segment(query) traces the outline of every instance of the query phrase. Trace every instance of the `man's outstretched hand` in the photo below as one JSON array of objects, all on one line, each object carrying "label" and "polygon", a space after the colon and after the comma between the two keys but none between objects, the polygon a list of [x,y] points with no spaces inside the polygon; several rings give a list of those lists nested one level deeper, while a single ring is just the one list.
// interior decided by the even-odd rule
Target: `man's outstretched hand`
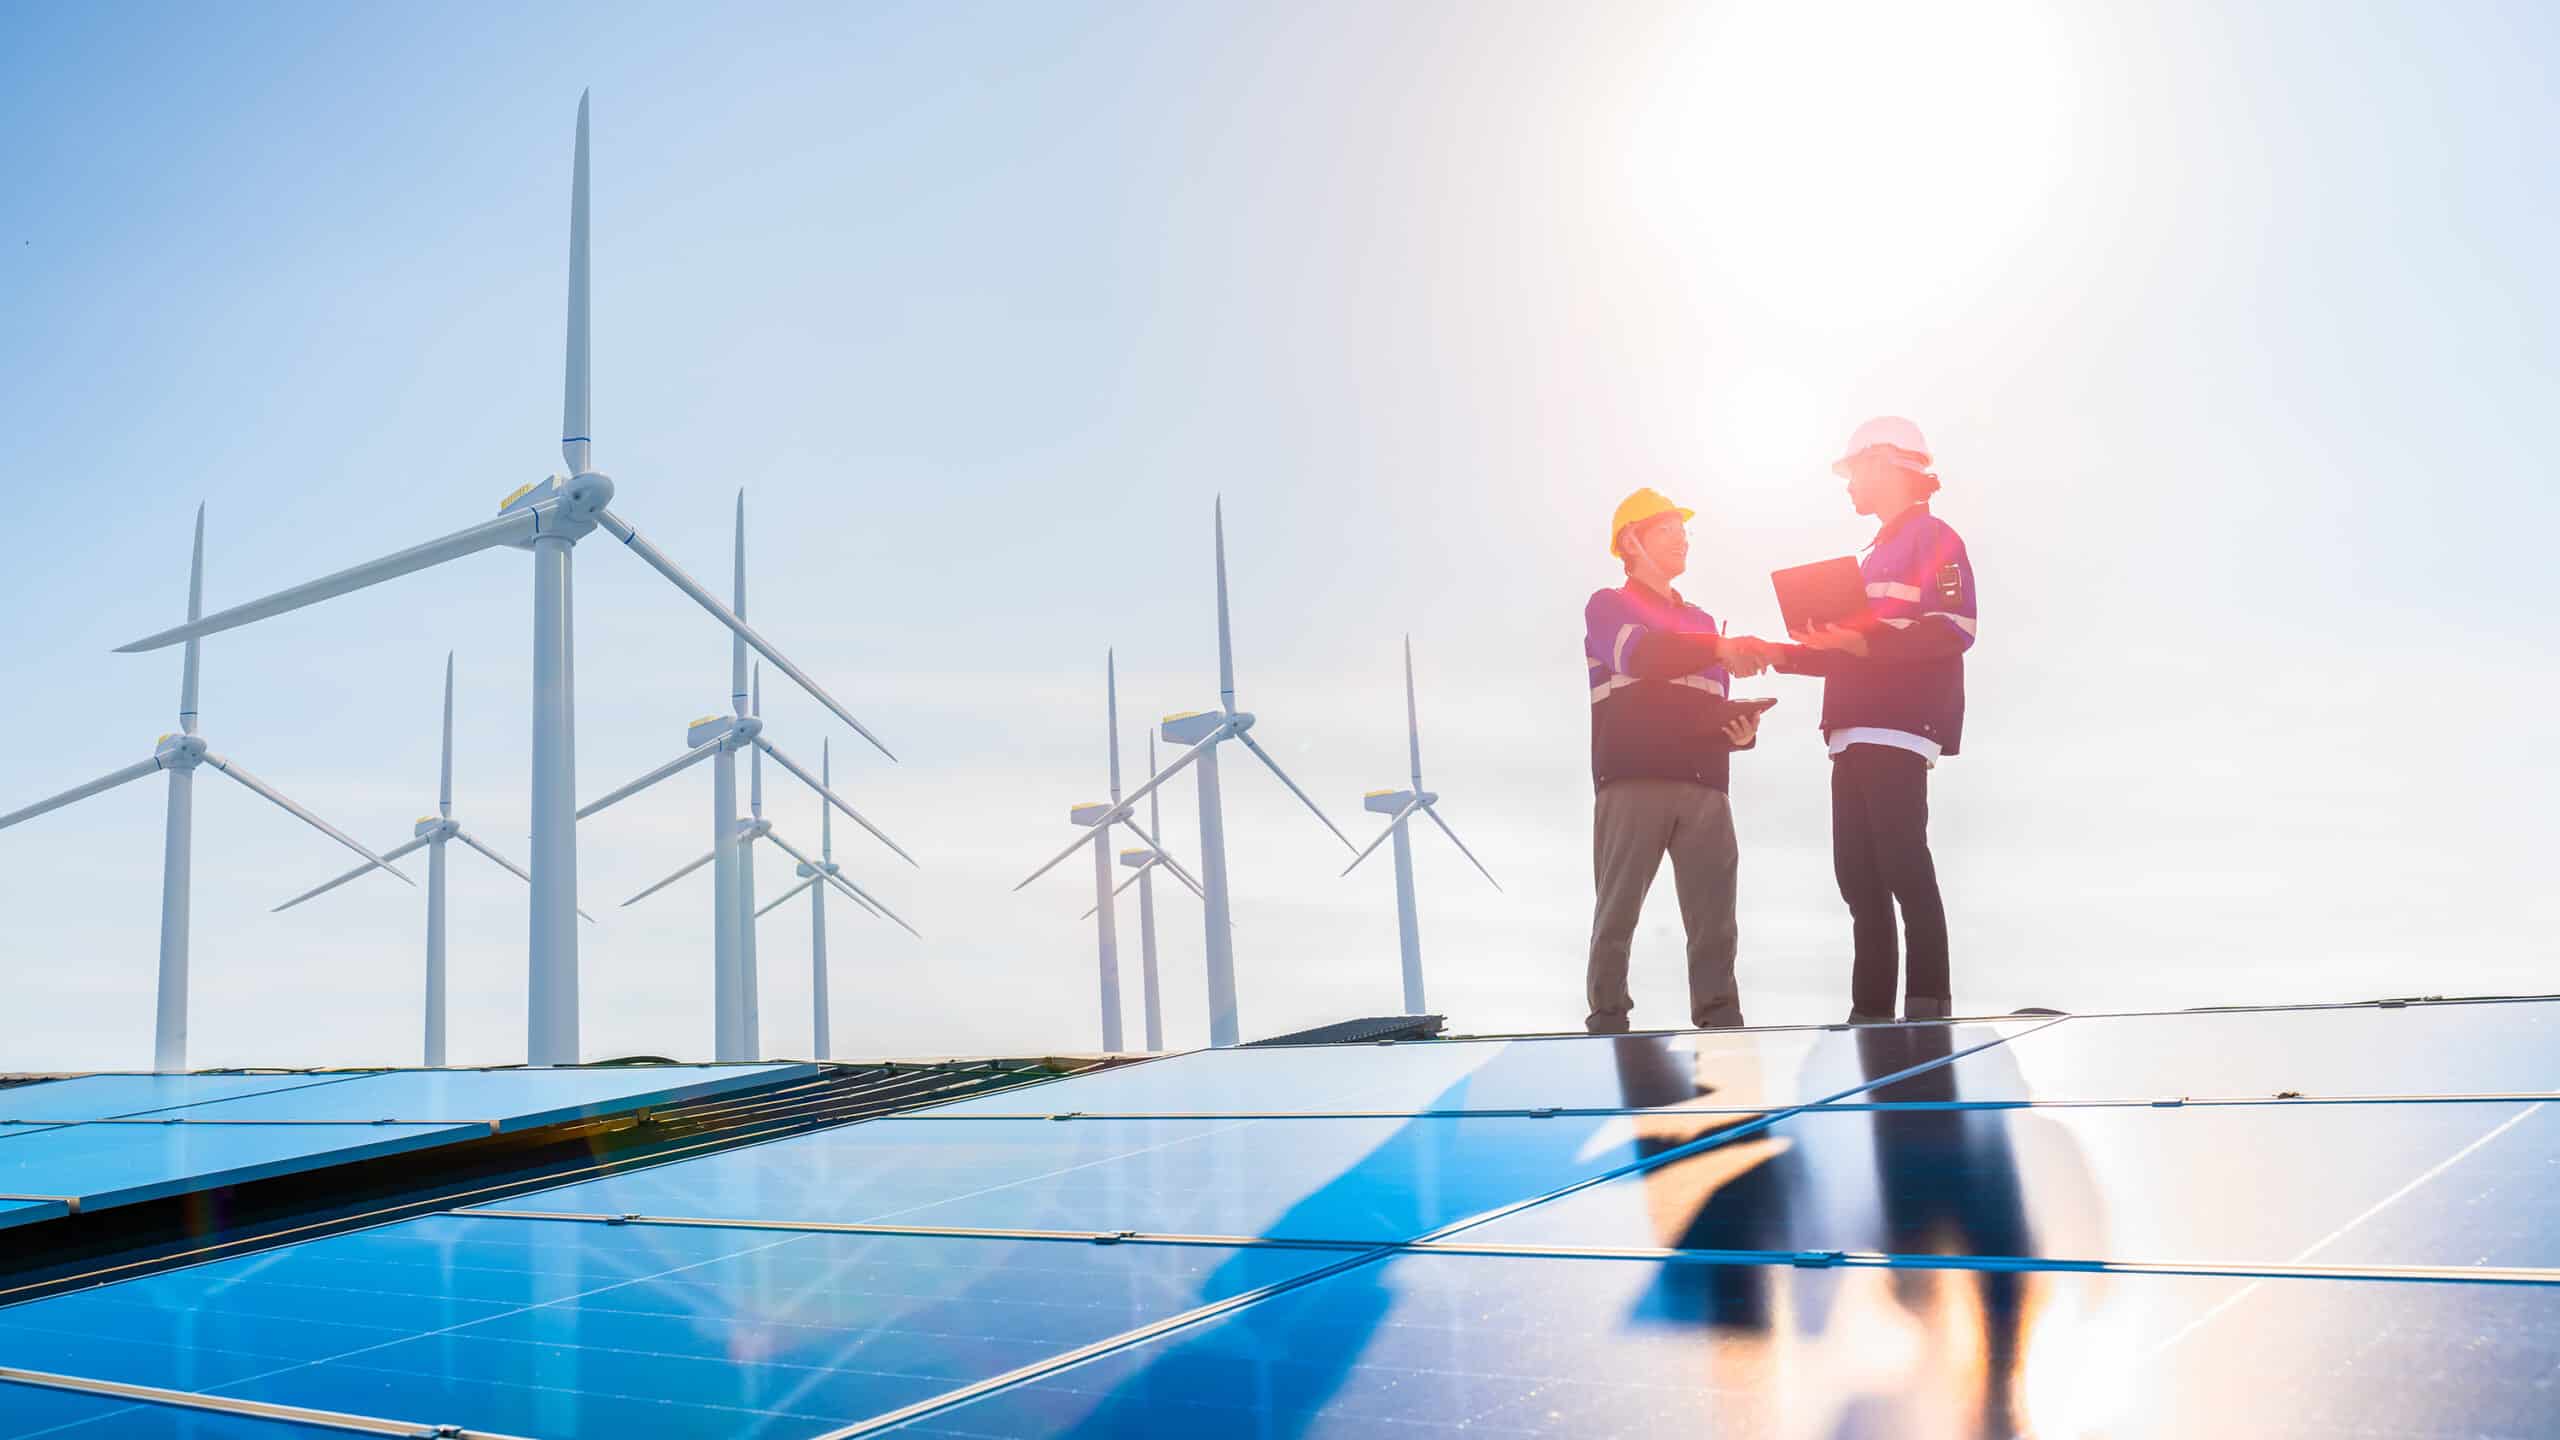
[{"label": "man's outstretched hand", "polygon": [[1747,747],[1753,743],[1760,720],[1760,712],[1754,711],[1735,716],[1727,721],[1722,728],[1725,738],[1736,748]]},{"label": "man's outstretched hand", "polygon": [[1827,624],[1808,629],[1790,631],[1792,638],[1811,649],[1841,653],[1862,658],[1870,652],[1865,632],[1843,626]]}]

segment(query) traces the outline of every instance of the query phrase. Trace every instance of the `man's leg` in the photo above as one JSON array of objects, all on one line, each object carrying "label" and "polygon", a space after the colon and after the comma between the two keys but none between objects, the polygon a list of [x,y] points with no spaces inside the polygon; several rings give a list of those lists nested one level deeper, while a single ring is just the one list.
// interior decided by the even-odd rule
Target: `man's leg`
[{"label": "man's leg", "polygon": [[1643,899],[1659,867],[1669,829],[1662,790],[1673,781],[1620,780],[1599,789],[1594,824],[1595,912],[1590,941],[1587,974],[1588,1032],[1596,1034],[1626,1032],[1633,1002],[1627,984],[1630,950]]},{"label": "man's leg", "polygon": [[1866,756],[1883,752],[1883,747],[1853,745],[1832,758],[1833,857],[1838,888],[1851,913],[1853,926],[1852,1020],[1887,1020],[1894,1017],[1899,946],[1892,894],[1879,866],[1867,792]]},{"label": "man's leg", "polygon": [[1682,796],[1668,846],[1687,939],[1688,977],[1693,1025],[1703,1028],[1743,1025],[1735,969],[1738,941],[1736,914],[1738,847],[1727,793],[1693,783]]},{"label": "man's leg", "polygon": [[1907,953],[1905,969],[1906,1017],[1911,1018],[1944,1018],[1952,1012],[1949,945],[1944,909],[1927,840],[1927,761],[1915,754],[1879,746],[1867,780],[1867,804],[1878,872],[1899,906]]}]

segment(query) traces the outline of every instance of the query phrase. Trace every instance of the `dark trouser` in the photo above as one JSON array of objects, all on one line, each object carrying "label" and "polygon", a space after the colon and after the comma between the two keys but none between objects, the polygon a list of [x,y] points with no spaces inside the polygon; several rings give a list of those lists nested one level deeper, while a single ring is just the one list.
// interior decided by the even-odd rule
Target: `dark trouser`
[{"label": "dark trouser", "polygon": [[1853,919],[1852,1011],[1864,1017],[1891,1017],[1895,1012],[1898,961],[1896,902],[1909,940],[1905,995],[1945,1004],[1951,995],[1946,920],[1926,835],[1928,762],[1916,753],[1885,745],[1853,744],[1832,758],[1833,849],[1836,880]]},{"label": "dark trouser", "polygon": [[1587,967],[1588,1030],[1592,1033],[1623,1033],[1630,1028],[1629,957],[1640,908],[1667,852],[1672,862],[1676,893],[1687,936],[1686,955],[1693,1024],[1699,1028],[1743,1025],[1735,977],[1738,934],[1735,915],[1738,851],[1727,794],[1702,783],[1662,779],[1614,779],[1599,790],[1595,808],[1594,845],[1596,904]]}]

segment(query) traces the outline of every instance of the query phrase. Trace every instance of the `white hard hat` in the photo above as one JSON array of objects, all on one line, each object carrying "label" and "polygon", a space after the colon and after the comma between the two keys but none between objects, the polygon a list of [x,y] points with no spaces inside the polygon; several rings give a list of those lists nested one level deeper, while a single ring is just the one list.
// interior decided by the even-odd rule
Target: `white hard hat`
[{"label": "white hard hat", "polygon": [[1863,423],[1855,429],[1844,454],[1831,466],[1836,474],[1847,479],[1851,460],[1881,446],[1892,452],[1890,458],[1905,468],[1926,473],[1931,462],[1931,455],[1927,442],[1914,422],[1900,416],[1879,416]]}]

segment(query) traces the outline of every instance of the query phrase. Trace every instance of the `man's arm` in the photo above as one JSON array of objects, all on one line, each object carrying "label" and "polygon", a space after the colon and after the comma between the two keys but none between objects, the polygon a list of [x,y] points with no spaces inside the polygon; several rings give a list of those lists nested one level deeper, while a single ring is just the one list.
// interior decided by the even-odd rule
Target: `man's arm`
[{"label": "man's arm", "polygon": [[1660,630],[1644,623],[1611,592],[1603,591],[1586,606],[1586,652],[1614,673],[1650,680],[1662,680],[1716,668],[1724,661],[1724,651],[1720,637],[1711,632],[1680,632]]}]

